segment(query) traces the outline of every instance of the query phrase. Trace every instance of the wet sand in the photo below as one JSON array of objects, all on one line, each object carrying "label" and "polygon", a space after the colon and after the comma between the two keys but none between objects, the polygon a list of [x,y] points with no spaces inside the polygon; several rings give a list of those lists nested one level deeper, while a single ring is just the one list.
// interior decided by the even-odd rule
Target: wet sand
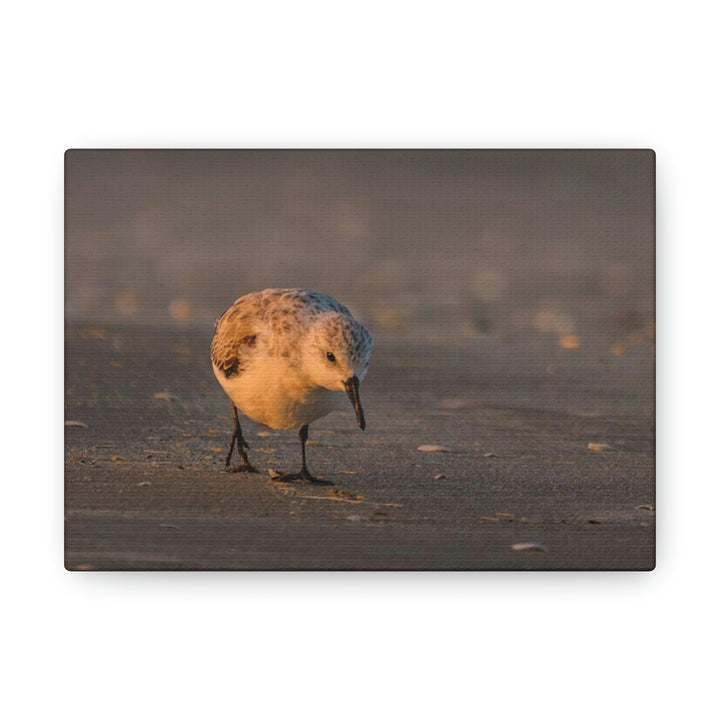
[{"label": "wet sand", "polygon": [[[212,329],[79,324],[66,327],[66,384],[65,565],[72,570],[400,569],[653,569],[655,561],[654,357],[650,344],[630,345],[618,356],[604,339],[566,350],[552,336],[533,333],[506,339],[475,338],[450,342],[376,338],[376,350],[361,394],[368,424],[364,434],[356,427],[351,407],[311,425],[307,460],[311,471],[335,484],[328,486],[278,483],[268,471],[289,472],[299,468],[300,450],[296,432],[269,431],[245,419],[243,428],[258,475],[222,472],[232,425],[229,403],[213,377],[208,358]],[[418,446],[441,445],[445,452],[420,452]]]}]

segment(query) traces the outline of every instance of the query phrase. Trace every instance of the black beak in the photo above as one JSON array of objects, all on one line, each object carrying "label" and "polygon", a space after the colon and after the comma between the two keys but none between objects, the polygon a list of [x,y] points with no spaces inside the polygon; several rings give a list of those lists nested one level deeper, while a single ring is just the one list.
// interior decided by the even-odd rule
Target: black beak
[{"label": "black beak", "polygon": [[359,394],[359,382],[358,377],[354,376],[344,383],[345,389],[355,411],[358,425],[362,431],[365,429],[365,421],[363,409],[361,405]]}]

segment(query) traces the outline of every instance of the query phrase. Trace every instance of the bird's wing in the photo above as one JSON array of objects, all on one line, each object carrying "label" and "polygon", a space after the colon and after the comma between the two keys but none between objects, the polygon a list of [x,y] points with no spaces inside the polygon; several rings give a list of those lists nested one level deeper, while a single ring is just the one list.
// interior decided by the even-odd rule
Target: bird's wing
[{"label": "bird's wing", "polygon": [[240,373],[249,360],[252,350],[256,344],[258,335],[251,320],[240,306],[234,305],[217,322],[215,334],[212,341],[211,350],[211,359],[215,366],[228,378]]}]

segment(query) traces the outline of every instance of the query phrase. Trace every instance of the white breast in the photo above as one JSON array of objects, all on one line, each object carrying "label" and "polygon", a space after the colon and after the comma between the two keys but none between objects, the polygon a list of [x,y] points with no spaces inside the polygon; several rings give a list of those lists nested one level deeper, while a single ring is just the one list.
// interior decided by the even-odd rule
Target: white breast
[{"label": "white breast", "polygon": [[214,365],[213,368],[218,381],[235,406],[245,415],[254,421],[274,429],[286,429],[295,428],[315,421],[342,406],[344,394],[308,384],[304,377],[294,372],[289,372],[287,364],[280,359],[267,358],[261,363],[254,363],[239,374],[228,379]]}]

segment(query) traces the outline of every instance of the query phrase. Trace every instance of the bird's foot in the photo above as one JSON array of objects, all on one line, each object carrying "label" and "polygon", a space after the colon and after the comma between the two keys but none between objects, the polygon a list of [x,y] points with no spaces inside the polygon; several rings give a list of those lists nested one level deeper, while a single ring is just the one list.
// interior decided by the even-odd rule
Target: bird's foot
[{"label": "bird's foot", "polygon": [[307,469],[304,469],[297,473],[284,474],[273,479],[278,482],[291,482],[298,481],[309,484],[331,486],[335,484],[331,481],[313,476]]},{"label": "bird's foot", "polygon": [[226,466],[225,471],[231,473],[259,473],[259,471],[248,462],[239,465],[233,466]]}]

